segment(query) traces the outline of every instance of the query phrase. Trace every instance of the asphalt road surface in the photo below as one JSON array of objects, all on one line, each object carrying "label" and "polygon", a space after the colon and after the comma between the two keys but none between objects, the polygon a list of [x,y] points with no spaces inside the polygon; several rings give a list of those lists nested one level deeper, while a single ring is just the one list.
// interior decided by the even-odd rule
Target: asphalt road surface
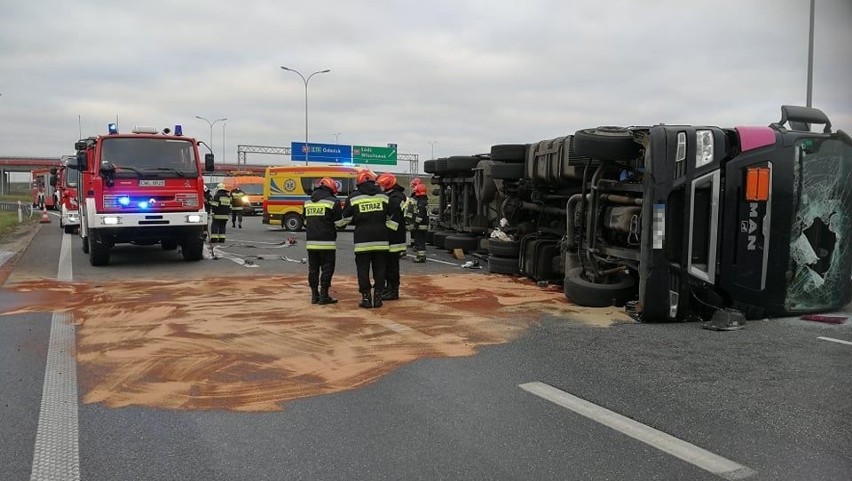
[{"label": "asphalt road surface", "polygon": [[[447,357],[436,355],[401,363],[358,387],[285,401],[278,409],[257,410],[172,408],[135,402],[122,408],[94,398],[92,382],[100,375],[89,359],[132,356],[135,351],[104,343],[97,353],[86,344],[86,357],[75,358],[88,324],[75,326],[64,311],[51,308],[72,302],[75,291],[23,292],[17,287],[45,279],[78,285],[107,286],[149,279],[193,283],[222,278],[240,284],[277,276],[304,276],[304,236],[261,225],[259,217],[248,217],[240,230],[229,228],[227,241],[203,261],[188,263],[177,252],[138,246],[116,247],[109,267],[90,267],[77,236],[63,234],[55,222],[41,226],[0,291],[0,318],[0,479],[115,480],[448,479],[481,480],[703,480],[726,479],[781,480],[852,480],[852,321],[834,325],[791,319],[751,321],[743,331],[709,332],[692,323],[646,325],[620,321],[603,327],[551,312],[537,313],[516,338],[477,347],[473,355]],[[431,248],[425,266],[403,261],[403,275],[487,275],[459,267],[461,262]],[[400,317],[383,322],[401,341],[387,349],[405,349],[407,337],[430,337],[400,309]],[[337,276],[340,286],[350,285],[354,270],[350,231],[340,235]],[[146,309],[125,310],[113,321],[126,325],[142,322]],[[339,309],[356,311],[353,294],[338,286]],[[234,305],[248,318],[262,306],[233,300]],[[111,388],[131,394],[140,386],[117,383]],[[35,303],[47,307],[36,311],[17,308]],[[429,322],[443,323],[440,314]]]}]

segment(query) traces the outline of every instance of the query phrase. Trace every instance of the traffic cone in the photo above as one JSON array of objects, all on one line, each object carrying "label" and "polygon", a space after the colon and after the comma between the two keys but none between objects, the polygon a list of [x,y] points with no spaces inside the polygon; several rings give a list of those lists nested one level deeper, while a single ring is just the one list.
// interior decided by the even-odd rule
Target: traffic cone
[{"label": "traffic cone", "polygon": [[40,221],[40,223],[51,223],[51,221],[48,215],[46,208],[43,208],[42,215]]}]

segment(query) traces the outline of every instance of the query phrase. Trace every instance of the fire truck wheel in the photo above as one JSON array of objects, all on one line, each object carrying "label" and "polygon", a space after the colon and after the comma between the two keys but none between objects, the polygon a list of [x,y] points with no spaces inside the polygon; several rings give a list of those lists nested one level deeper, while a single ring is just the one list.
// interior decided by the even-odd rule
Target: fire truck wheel
[{"label": "fire truck wheel", "polygon": [[285,230],[292,231],[300,231],[302,228],[302,219],[299,215],[294,213],[290,213],[285,216],[283,220],[282,224]]},{"label": "fire truck wheel", "polygon": [[108,264],[110,260],[110,248],[108,245],[90,239],[89,246],[89,261],[92,266],[103,266]]},{"label": "fire truck wheel", "polygon": [[88,237],[81,237],[82,243],[82,249],[83,253],[88,254],[89,252],[89,248]]},{"label": "fire truck wheel", "polygon": [[178,245],[177,241],[173,240],[165,240],[161,241],[161,246],[164,251],[169,251],[176,250],[178,246]]},{"label": "fire truck wheel", "polygon": [[69,234],[73,234],[75,231],[75,226],[69,226],[65,225],[67,226],[63,226],[64,232],[65,233]]},{"label": "fire truck wheel", "polygon": [[612,276],[613,283],[595,283],[584,278],[582,274],[583,268],[575,268],[566,273],[564,280],[564,292],[568,300],[579,306],[592,307],[622,306],[636,295],[635,280],[629,275]]},{"label": "fire truck wheel", "polygon": [[197,261],[202,259],[203,255],[204,243],[202,239],[196,235],[189,235],[183,242],[180,250],[185,261]]},{"label": "fire truck wheel", "polygon": [[579,156],[584,156],[599,160],[616,162],[636,159],[641,153],[640,145],[633,140],[633,135],[627,128],[604,126],[591,129],[585,129],[577,131],[574,136],[574,151]]}]

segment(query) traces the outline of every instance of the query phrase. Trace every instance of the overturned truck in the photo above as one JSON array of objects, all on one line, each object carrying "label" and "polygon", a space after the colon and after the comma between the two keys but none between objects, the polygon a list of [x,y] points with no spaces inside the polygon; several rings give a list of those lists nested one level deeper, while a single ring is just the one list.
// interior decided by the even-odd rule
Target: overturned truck
[{"label": "overturned truck", "polygon": [[[580,306],[624,306],[633,317],[647,323],[711,317],[719,309],[737,309],[749,318],[823,312],[840,308],[852,301],[852,138],[841,130],[833,132],[827,115],[816,109],[783,105],[781,120],[766,127],[721,128],[712,126],[658,125],[647,127],[601,127],[581,130],[572,135],[521,146],[496,145],[501,154],[480,161],[470,178],[477,196],[475,224],[489,223],[494,229],[498,217],[511,240],[490,240],[489,264],[496,260],[496,272],[517,272],[537,279],[562,280],[566,297]],[[499,216],[488,216],[488,210],[499,204]],[[811,123],[824,126],[821,132],[811,132]],[[465,191],[463,182],[449,190]]]}]

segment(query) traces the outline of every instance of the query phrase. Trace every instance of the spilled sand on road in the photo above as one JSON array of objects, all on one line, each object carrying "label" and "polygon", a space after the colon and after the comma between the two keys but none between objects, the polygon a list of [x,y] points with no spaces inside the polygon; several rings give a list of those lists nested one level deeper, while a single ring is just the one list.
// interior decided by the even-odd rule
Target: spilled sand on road
[{"label": "spilled sand on road", "polygon": [[213,278],[188,281],[134,280],[99,284],[65,283],[49,280],[29,281],[6,287],[22,295],[13,312],[72,311],[77,329],[78,375],[85,403],[102,403],[111,407],[139,406],[192,410],[221,409],[241,411],[279,411],[285,401],[358,388],[416,359],[471,356],[479,347],[509,342],[536,320],[547,315],[600,326],[629,320],[616,309],[586,309],[569,304],[560,289],[541,288],[529,281],[502,276],[464,274],[408,276],[403,278],[402,299],[386,303],[381,309],[358,309],[357,281],[350,277],[336,278],[332,293],[341,299],[337,305],[319,306],[308,303],[309,292],[302,276]]}]

